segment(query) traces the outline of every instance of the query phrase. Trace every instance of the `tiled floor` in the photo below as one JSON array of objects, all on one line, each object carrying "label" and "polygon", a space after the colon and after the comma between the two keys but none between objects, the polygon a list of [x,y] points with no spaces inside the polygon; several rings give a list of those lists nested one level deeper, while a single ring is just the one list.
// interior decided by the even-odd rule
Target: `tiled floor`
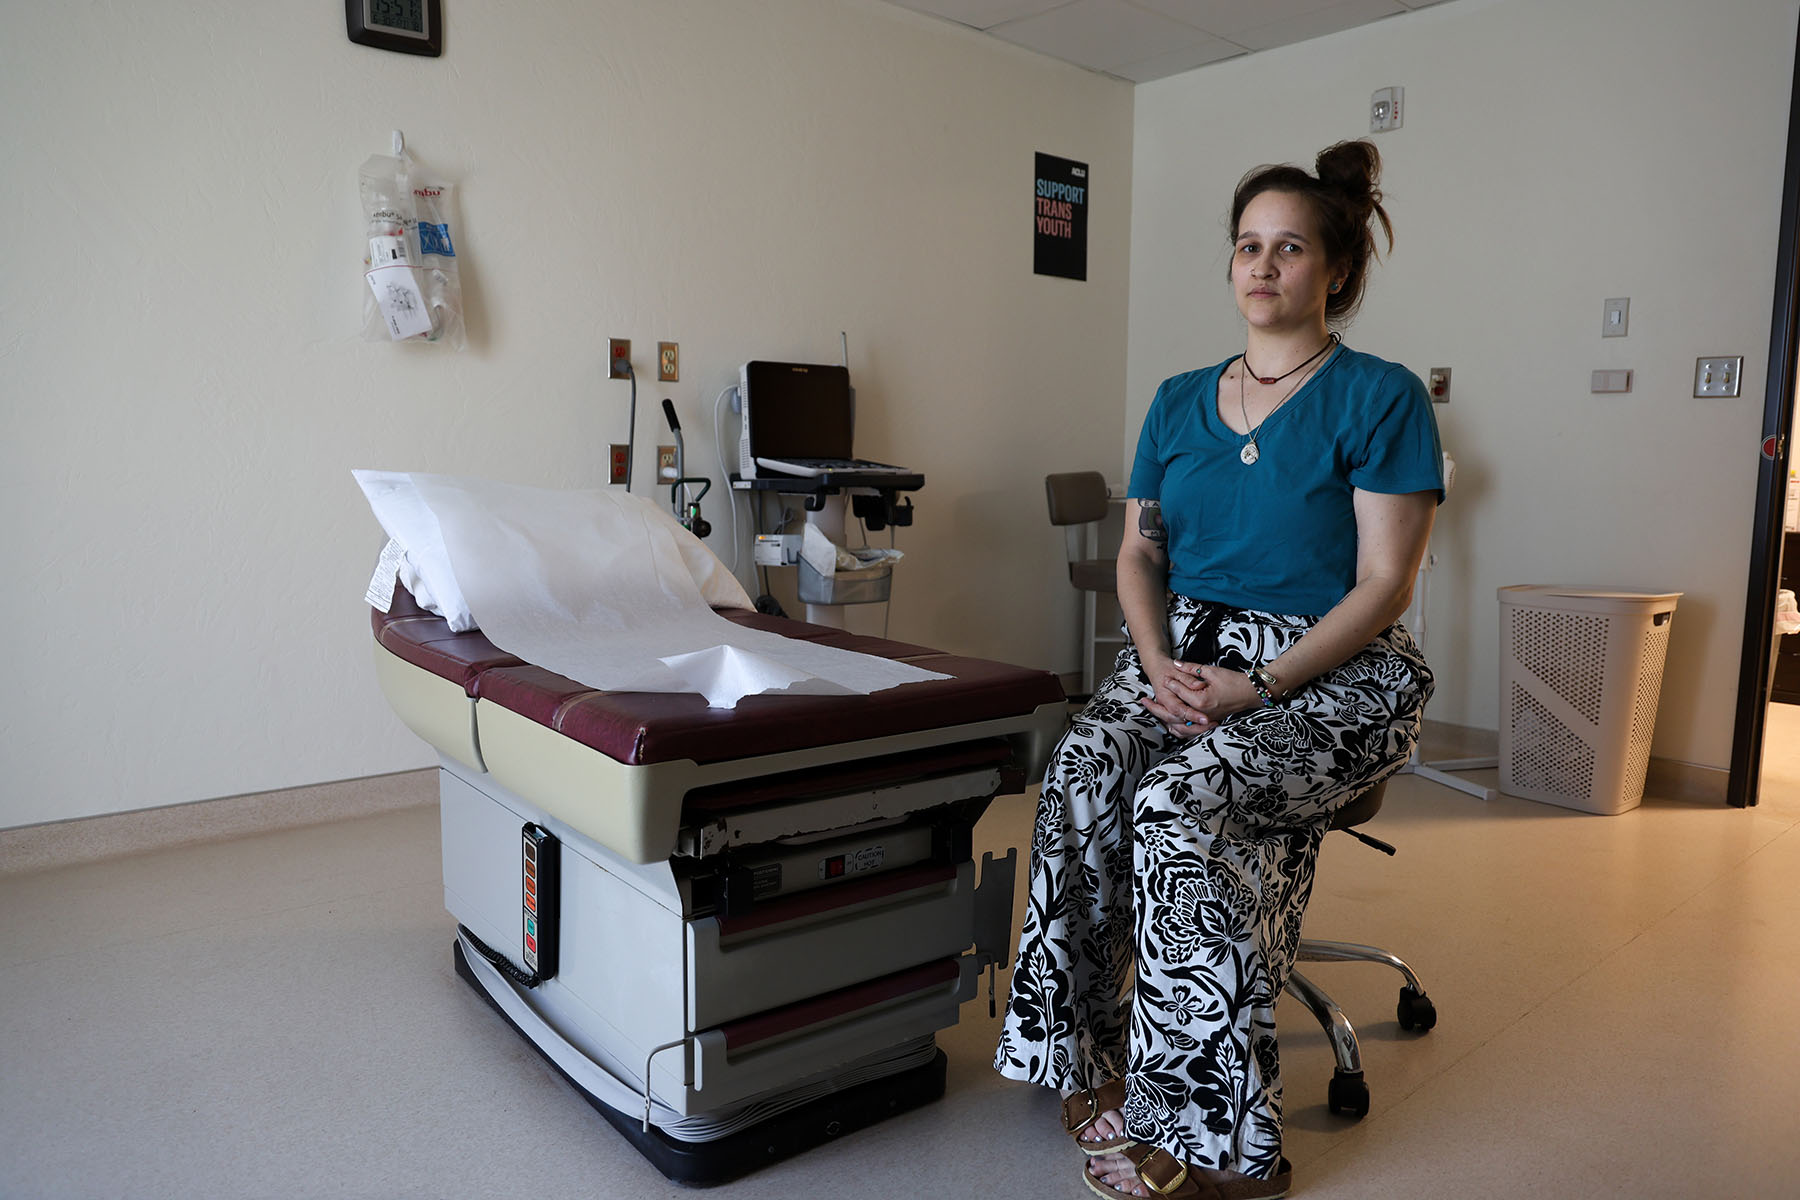
[{"label": "tiled floor", "polygon": [[[1329,840],[1307,928],[1312,935],[1379,942],[1406,956],[1425,978],[1441,1020],[1428,1036],[1401,1033],[1392,1015],[1398,978],[1379,966],[1322,964],[1312,974],[1360,1020],[1374,1109],[1358,1123],[1325,1112],[1330,1052],[1304,1010],[1289,1002],[1282,1025],[1295,1195],[1324,1200],[1376,1197],[1800,1196],[1800,1042],[1793,1015],[1800,982],[1800,708],[1775,705],[1761,808],[1745,811],[1654,800],[1615,818],[1584,815],[1507,797],[1488,804],[1409,776],[1396,780],[1374,832],[1402,847],[1393,861],[1338,835]],[[374,817],[0,878],[0,1195],[8,1197],[658,1197],[691,1194],[656,1175],[453,974],[439,879],[435,809],[417,806]],[[1001,1080],[986,1066],[996,1028],[982,996],[940,1040],[950,1056],[949,1094],[941,1101],[743,1179],[719,1194],[745,1200],[801,1195],[1083,1197],[1078,1155],[1058,1131],[1051,1097]],[[990,848],[1023,842],[1030,822],[1028,800],[1000,802],[978,832]]]}]

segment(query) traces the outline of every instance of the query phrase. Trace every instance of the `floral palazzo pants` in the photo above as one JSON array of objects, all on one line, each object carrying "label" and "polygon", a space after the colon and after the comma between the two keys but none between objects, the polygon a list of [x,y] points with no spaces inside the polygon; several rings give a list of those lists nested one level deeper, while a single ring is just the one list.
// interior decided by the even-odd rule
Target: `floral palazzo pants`
[{"label": "floral palazzo pants", "polygon": [[[1124,1116],[1128,1135],[1193,1164],[1267,1177],[1278,1169],[1281,1147],[1281,1089],[1275,1032],[1275,1005],[1293,965],[1320,844],[1333,811],[1405,764],[1414,746],[1433,678],[1410,634],[1395,624],[1347,662],[1303,686],[1281,704],[1237,714],[1197,739],[1175,737],[1134,701],[1151,691],[1130,644],[1058,745],[1043,782],[1031,854],[1027,904],[995,1066],[1004,1076],[1066,1090],[1128,1078]],[[1301,637],[1318,618],[1267,614],[1172,595],[1168,623],[1178,659],[1240,670],[1271,661]]]}]

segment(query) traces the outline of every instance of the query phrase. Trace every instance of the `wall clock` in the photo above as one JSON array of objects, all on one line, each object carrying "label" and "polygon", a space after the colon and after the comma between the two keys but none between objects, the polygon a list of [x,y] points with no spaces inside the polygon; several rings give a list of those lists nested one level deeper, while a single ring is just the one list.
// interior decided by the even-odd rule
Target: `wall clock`
[{"label": "wall clock", "polygon": [[345,0],[347,34],[352,42],[390,51],[436,57],[442,53],[442,30],[441,0]]}]

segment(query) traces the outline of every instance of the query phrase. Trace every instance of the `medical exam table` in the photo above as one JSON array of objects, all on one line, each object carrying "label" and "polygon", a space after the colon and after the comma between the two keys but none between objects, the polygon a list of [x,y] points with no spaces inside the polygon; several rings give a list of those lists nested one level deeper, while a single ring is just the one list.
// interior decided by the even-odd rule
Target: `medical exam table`
[{"label": "medical exam table", "polygon": [[978,885],[970,832],[993,798],[1035,782],[1064,723],[1064,694],[1052,675],[742,610],[720,610],[733,623],[912,663],[950,677],[857,696],[747,696],[733,709],[708,708],[696,693],[598,692],[500,651],[479,631],[455,633],[399,587],[389,613],[373,612],[376,676],[398,716],[439,751],[445,905],[458,923],[455,968],[669,1179],[712,1185],[942,1095],[946,1062],[932,1035],[947,1026],[1009,952],[1016,851],[983,857]]}]

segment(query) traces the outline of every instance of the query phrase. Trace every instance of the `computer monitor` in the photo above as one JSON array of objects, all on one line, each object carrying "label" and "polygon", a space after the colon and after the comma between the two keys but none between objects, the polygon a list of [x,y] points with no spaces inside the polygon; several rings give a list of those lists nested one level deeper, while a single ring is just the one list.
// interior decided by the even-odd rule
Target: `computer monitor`
[{"label": "computer monitor", "polygon": [[740,442],[740,475],[745,478],[756,477],[755,458],[852,458],[854,417],[848,370],[844,366],[753,361],[745,363],[740,374],[743,432]]}]

